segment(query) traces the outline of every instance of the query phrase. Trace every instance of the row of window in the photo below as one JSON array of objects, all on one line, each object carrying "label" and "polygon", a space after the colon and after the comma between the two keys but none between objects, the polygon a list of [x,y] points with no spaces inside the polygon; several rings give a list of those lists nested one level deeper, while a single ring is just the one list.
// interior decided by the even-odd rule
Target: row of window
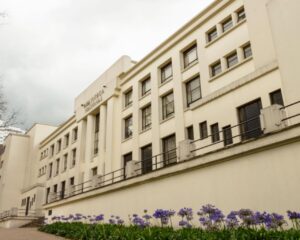
[{"label": "row of window", "polygon": [[[177,162],[176,145],[176,138],[175,133],[171,135],[166,137],[162,139],[162,142],[163,154],[154,157],[152,153],[152,144],[147,145],[140,148],[141,160],[141,165],[142,163],[141,170],[142,174],[145,174],[152,171],[158,165],[162,165],[166,166]],[[132,161],[132,152],[123,155],[123,157],[124,175],[126,179],[126,173],[125,169],[128,162]]]},{"label": "row of window", "polygon": [[[231,29],[234,25],[235,24],[239,23],[243,20],[246,19],[246,15],[244,7],[241,7],[231,15],[227,17],[218,24],[210,29],[211,30],[207,31],[206,36],[207,43],[211,42],[220,36],[224,33]],[[233,17],[237,20],[235,22],[234,24]]]},{"label": "row of window", "polygon": [[[239,62],[238,51],[242,51],[242,55],[241,53],[243,59],[239,59],[242,60],[246,59],[252,56],[252,52],[251,45],[250,43],[247,43],[237,50],[234,51],[224,57],[225,63],[226,61],[226,66],[224,66],[224,68],[229,69],[236,65]],[[217,60],[217,61],[210,65],[210,76],[213,77],[219,75],[221,72],[222,74],[222,68],[221,59]]]},{"label": "row of window", "polygon": [[[54,156],[55,152],[55,148],[56,150],[56,154],[58,154],[62,149],[62,144],[64,144],[63,147],[66,148],[69,146],[70,142],[70,133],[68,133],[64,136],[63,140],[65,141],[62,141],[62,139],[57,140],[56,145],[56,147],[54,143],[50,147],[50,157]],[[74,143],[78,138],[78,127],[75,127],[72,131],[72,143]],[[48,156],[48,148],[41,153],[41,160]]]},{"label": "row of window", "polygon": [[[52,193],[58,197],[62,199],[64,198],[66,189],[66,181],[62,181],[60,184],[60,192],[58,192],[58,184],[53,185],[53,189]],[[46,190],[46,203],[48,203],[50,199],[49,198],[51,190],[51,187],[48,187]],[[70,178],[69,179],[69,187],[71,187],[75,185],[75,179],[76,178],[72,177]]]},{"label": "row of window", "polygon": [[[201,89],[200,78],[201,77],[197,76],[185,84],[186,90],[187,106],[198,100],[202,98]],[[161,97],[161,105],[162,113],[161,111],[162,120],[168,119],[169,118],[173,116],[175,112],[174,101],[174,95],[173,91]],[[149,129],[151,126],[152,121],[151,116],[152,111],[151,108],[151,104],[149,104],[141,109],[141,124],[142,122],[141,130],[143,131]],[[124,119],[124,138],[126,139],[132,136],[133,130],[132,132],[133,126],[132,114]]]},{"label": "row of window", "polygon": [[[67,153],[63,155],[62,167],[61,164],[61,160],[60,158],[56,159],[55,164],[55,170],[54,168],[54,164],[53,162],[49,163],[48,179],[49,179],[53,176],[57,176],[60,172],[62,173],[66,171],[68,167],[68,155]],[[77,152],[76,148],[74,148],[71,153],[71,157],[70,168],[72,168],[75,166],[76,162],[76,158]],[[54,169],[54,173],[53,171]]]},{"label": "row of window", "polygon": [[[237,108],[238,115],[239,119],[241,136],[242,140],[244,140],[255,137],[259,136],[261,134],[260,121],[258,117],[260,115],[260,111],[262,107],[261,101],[262,100],[258,99]],[[233,143],[232,129],[231,125],[224,126],[220,132],[219,123],[210,124],[210,131],[211,135],[209,135],[208,130],[208,125],[207,121],[204,121],[199,124],[200,139],[206,139],[210,137],[212,143],[220,142],[220,134],[223,133],[223,139],[224,147]],[[283,99],[280,89],[269,94],[271,105],[276,104],[283,105]],[[194,141],[194,136],[193,125],[186,128],[187,138]]]}]

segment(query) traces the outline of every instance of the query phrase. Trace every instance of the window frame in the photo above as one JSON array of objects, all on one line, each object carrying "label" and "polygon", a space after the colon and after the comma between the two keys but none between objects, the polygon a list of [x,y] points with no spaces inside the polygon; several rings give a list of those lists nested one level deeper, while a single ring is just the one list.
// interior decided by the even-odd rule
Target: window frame
[{"label": "window frame", "polygon": [[245,44],[242,48],[243,54],[244,59],[247,59],[253,56],[252,47],[251,48],[251,43],[249,43]]},{"label": "window frame", "polygon": [[239,61],[237,51],[234,51],[232,52],[225,57],[226,59],[226,65],[227,69],[229,69],[233,67],[239,63]]},{"label": "window frame", "polygon": [[124,91],[124,107],[126,108],[132,105],[133,101],[133,89],[132,88],[128,89],[125,93]]},{"label": "window frame", "polygon": [[[241,8],[240,9],[236,11],[237,20],[237,24],[238,23],[246,19],[246,15],[245,8],[243,7]],[[241,14],[243,15],[240,15]]]},{"label": "window frame", "polygon": [[[146,130],[151,128],[152,124],[152,111],[151,104],[149,104],[145,106],[141,109],[142,125],[142,131]],[[149,118],[147,117],[150,117],[150,123],[149,121],[145,121]],[[148,112],[144,112],[148,110],[149,110]]]},{"label": "window frame", "polygon": [[[172,79],[173,75],[173,68],[172,61],[170,61],[164,65],[160,68],[160,84],[162,84],[166,82],[171,79]],[[170,68],[171,73],[170,75],[166,77],[164,73],[166,72],[166,68],[167,69]]]},{"label": "window frame", "polygon": [[224,33],[230,30],[234,25],[233,21],[232,16],[229,16],[229,17],[222,21],[221,24],[222,32]]},{"label": "window frame", "polygon": [[[187,105],[188,107],[193,103],[197,101],[202,98],[201,85],[200,75],[195,77],[185,83],[186,89],[186,95]],[[197,90],[199,90],[199,98],[193,99],[193,92]],[[199,82],[199,85],[195,88],[191,89],[190,87],[193,82],[194,82],[197,81]]]},{"label": "window frame", "polygon": [[141,97],[145,96],[151,92],[151,78],[149,75],[148,77],[141,81]]},{"label": "window frame", "polygon": [[[210,69],[211,77],[214,77],[222,73],[222,67],[221,60],[219,60],[210,65]],[[217,68],[215,67],[220,66]]]},{"label": "window frame", "polygon": [[[125,118],[124,118],[123,122],[124,120],[124,139],[128,139],[132,137],[133,133],[133,129],[129,129],[131,128],[130,127],[132,128],[133,126],[133,117],[134,116],[130,115],[128,116]],[[128,124],[129,123],[131,124]]]},{"label": "window frame", "polygon": [[[174,92],[172,91],[166,94],[161,97],[162,107],[162,120],[165,120],[173,116],[174,116],[175,112],[174,97]],[[171,112],[167,111],[170,104],[171,104],[173,110]],[[170,101],[166,102],[166,101],[171,94],[172,96],[172,101]]]},{"label": "window frame", "polygon": [[[197,43],[195,43],[193,44],[182,52],[183,60],[183,65],[184,69],[188,68],[190,66],[194,63],[198,61],[198,50]],[[188,61],[188,56],[194,52],[195,50],[196,58],[191,61]]]},{"label": "window frame", "polygon": [[219,124],[217,123],[213,123],[215,124],[210,125],[211,133],[211,139],[212,143],[216,143],[220,141],[220,137]]},{"label": "window frame", "polygon": [[215,26],[208,31],[207,32],[206,34],[207,38],[207,43],[209,43],[213,41],[218,38],[218,34],[217,27]]}]

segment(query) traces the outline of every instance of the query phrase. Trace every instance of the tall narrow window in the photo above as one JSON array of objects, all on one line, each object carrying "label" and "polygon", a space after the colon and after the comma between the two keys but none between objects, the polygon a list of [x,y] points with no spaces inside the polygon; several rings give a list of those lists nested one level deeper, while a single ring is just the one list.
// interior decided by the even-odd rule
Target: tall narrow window
[{"label": "tall narrow window", "polygon": [[203,123],[202,121],[199,125],[200,131],[200,138],[203,139],[204,139],[208,137],[208,132],[207,123],[205,120]]},{"label": "tall narrow window", "polygon": [[99,113],[98,113],[95,118],[95,123],[94,138],[94,155],[98,154],[99,146],[98,147],[99,143],[99,129],[100,121],[100,117]]},{"label": "tall narrow window", "polygon": [[49,173],[48,178],[50,178],[52,177],[53,166],[53,163],[50,163],[49,166],[49,170],[48,175]]},{"label": "tall narrow window", "polygon": [[233,23],[231,16],[230,18],[229,18],[222,23],[222,28],[223,32],[225,32],[229,30],[231,27],[232,29]]},{"label": "tall narrow window", "polygon": [[171,79],[173,74],[172,69],[172,62],[169,62],[169,63],[162,67],[161,70],[161,83],[163,83],[170,79],[170,77]]},{"label": "tall narrow window", "polygon": [[214,123],[216,124],[211,125],[211,134],[212,142],[214,143],[219,141],[220,140],[219,129],[218,123]]},{"label": "tall narrow window", "polygon": [[242,8],[236,12],[237,14],[237,22],[239,22],[245,19],[246,17],[245,9],[243,8]]},{"label": "tall narrow window", "polygon": [[194,133],[193,126],[190,126],[186,128],[187,138],[187,139],[192,140],[194,140]]},{"label": "tall narrow window", "polygon": [[197,46],[196,44],[194,45],[188,49],[183,52],[184,68],[186,68],[198,60],[197,50]]},{"label": "tall narrow window", "polygon": [[238,59],[237,52],[235,52],[226,57],[227,67],[227,68],[231,68],[232,67],[238,63]]},{"label": "tall narrow window", "polygon": [[243,51],[244,59],[246,59],[252,56],[252,52],[251,45],[250,43],[248,44],[243,47]]},{"label": "tall narrow window", "polygon": [[242,140],[250,139],[251,138],[255,138],[261,135],[262,133],[259,116],[260,115],[260,111],[262,107],[261,100],[259,99],[242,106],[238,108],[238,110],[240,126]]},{"label": "tall narrow window", "polygon": [[141,149],[142,166],[142,174],[145,174],[152,171],[152,146],[151,144],[146,146],[142,148]]},{"label": "tall narrow window", "polygon": [[91,171],[92,177],[97,176],[98,172],[98,168],[96,167],[92,168]]},{"label": "tall narrow window", "polygon": [[72,177],[70,179],[70,186],[74,186],[75,184],[75,179],[76,178]]},{"label": "tall narrow window", "polygon": [[192,103],[200,99],[201,99],[201,91],[200,78],[199,76],[195,78],[186,83],[186,87],[187,101],[187,106],[188,106]]},{"label": "tall narrow window", "polygon": [[280,89],[275,91],[271,93],[270,94],[271,104],[274,105],[272,104],[276,104],[284,106],[284,104],[282,94]]},{"label": "tall narrow window", "polygon": [[67,169],[67,168],[68,154],[65,154],[64,156],[64,160],[63,165],[64,163],[63,168],[64,173]]},{"label": "tall narrow window", "polygon": [[65,137],[65,145],[64,143],[65,148],[68,147],[69,143],[69,137],[70,139],[69,134],[66,134]]},{"label": "tall narrow window", "polygon": [[123,156],[123,160],[124,172],[124,176],[126,179],[126,167],[128,163],[128,162],[132,161],[132,153],[131,152]]},{"label": "tall narrow window", "polygon": [[77,153],[76,148],[72,150],[72,157],[71,168],[75,166],[76,162],[76,157]]},{"label": "tall narrow window", "polygon": [[210,67],[211,73],[211,77],[213,77],[221,73],[222,71],[221,63],[222,62],[218,61],[217,62],[211,65]]},{"label": "tall narrow window", "polygon": [[150,77],[146,79],[141,82],[141,90],[142,88],[141,96],[145,96],[147,94],[151,92],[151,81]]},{"label": "tall narrow window", "polygon": [[46,205],[49,201],[50,189],[50,188],[49,186],[46,190]]},{"label": "tall narrow window", "polygon": [[75,128],[71,131],[73,132],[72,135],[73,142],[77,140],[78,136],[78,127]]},{"label": "tall narrow window", "polygon": [[61,151],[61,143],[62,143],[61,139],[57,141],[57,153]]},{"label": "tall narrow window", "polygon": [[233,143],[232,134],[232,130],[230,125],[223,127],[223,136],[224,146],[225,146],[229,145]]},{"label": "tall narrow window", "polygon": [[145,107],[141,110],[142,112],[142,130],[145,130],[150,128],[151,126],[151,105],[149,105]]},{"label": "tall narrow window", "polygon": [[64,180],[62,183],[61,181],[61,190],[60,195],[61,199],[64,199],[65,195],[65,191],[66,183]]},{"label": "tall narrow window", "polygon": [[218,36],[217,32],[217,28],[215,26],[214,28],[207,32],[207,41],[210,42],[217,38]]},{"label": "tall narrow window", "polygon": [[60,163],[60,159],[57,159],[56,162],[56,174],[54,175],[58,175],[59,173]]},{"label": "tall narrow window", "polygon": [[55,147],[53,143],[50,147],[50,152],[51,158],[54,154],[54,151]]},{"label": "tall narrow window", "polygon": [[175,135],[176,134],[169,136],[163,139],[162,144],[163,142],[163,152],[164,164],[167,165],[178,162],[177,161],[176,146],[176,139]]},{"label": "tall narrow window", "polygon": [[132,103],[132,89],[128,90],[124,95],[125,102],[124,106],[127,107],[131,105]]},{"label": "tall narrow window", "polygon": [[132,129],[133,131],[132,127],[133,129],[132,122],[132,116],[130,116],[124,120],[124,138],[126,139],[131,137],[133,132]]},{"label": "tall narrow window", "polygon": [[168,118],[174,114],[174,98],[173,93],[174,92],[170,93],[162,97],[162,117],[163,119],[167,119]]}]

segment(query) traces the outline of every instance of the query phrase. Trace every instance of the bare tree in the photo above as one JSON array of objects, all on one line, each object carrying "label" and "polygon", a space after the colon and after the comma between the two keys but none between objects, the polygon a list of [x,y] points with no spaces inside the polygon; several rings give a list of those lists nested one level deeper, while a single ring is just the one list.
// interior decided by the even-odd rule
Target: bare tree
[{"label": "bare tree", "polygon": [[3,90],[3,86],[0,83],[0,129],[7,128],[5,127],[12,126],[18,123],[17,120],[17,111],[11,110],[9,110],[7,101],[6,101]]}]

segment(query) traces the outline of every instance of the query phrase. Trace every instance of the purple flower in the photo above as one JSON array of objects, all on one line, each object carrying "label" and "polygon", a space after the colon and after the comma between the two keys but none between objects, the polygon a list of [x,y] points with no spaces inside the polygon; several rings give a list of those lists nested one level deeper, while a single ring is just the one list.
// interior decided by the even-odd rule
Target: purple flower
[{"label": "purple flower", "polygon": [[149,226],[149,222],[144,221],[144,219],[139,217],[139,216],[135,214],[135,216],[133,216],[133,218],[132,223],[136,226],[141,227],[139,228],[144,228]]},{"label": "purple flower", "polygon": [[161,223],[162,226],[167,225],[169,222],[171,217],[175,215],[175,211],[173,210],[168,210],[158,209],[154,212],[153,217],[155,217],[153,218],[160,219]]},{"label": "purple flower", "polygon": [[268,229],[272,229],[276,230],[276,229],[280,228],[286,223],[283,216],[275,213],[271,213],[273,214],[266,214],[265,220],[265,224]]},{"label": "purple flower", "polygon": [[239,221],[237,217],[238,213],[235,211],[231,211],[227,216],[226,221],[225,219],[226,225],[226,227],[231,228],[229,229],[235,228],[239,226]]},{"label": "purple flower", "polygon": [[104,215],[103,214],[99,214],[99,215],[95,217],[95,221],[99,222],[104,220]]},{"label": "purple flower", "polygon": [[202,207],[198,212],[197,214],[200,216],[199,220],[202,225],[207,229],[209,230],[220,229],[221,225],[221,224],[224,220],[225,217],[221,210],[210,204],[202,206]]},{"label": "purple flower", "polygon": [[182,217],[183,219],[184,217],[188,220],[192,220],[193,218],[193,210],[190,208],[183,208],[179,210],[178,215]]}]

